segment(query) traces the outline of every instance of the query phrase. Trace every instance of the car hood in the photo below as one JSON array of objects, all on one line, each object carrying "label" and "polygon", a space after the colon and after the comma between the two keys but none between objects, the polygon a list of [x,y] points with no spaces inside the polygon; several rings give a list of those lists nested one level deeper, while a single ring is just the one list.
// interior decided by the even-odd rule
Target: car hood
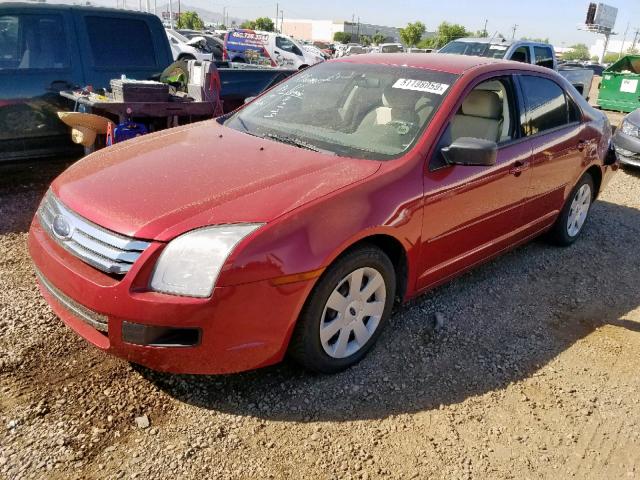
[{"label": "car hood", "polygon": [[212,120],[148,135],[101,150],[77,162],[60,176],[52,185],[53,191],[64,204],[90,221],[109,229],[131,237],[166,241],[186,231],[208,225],[248,222],[268,222],[298,207],[374,174],[380,167],[380,162],[345,158],[307,150],[248,135],[223,126]]}]

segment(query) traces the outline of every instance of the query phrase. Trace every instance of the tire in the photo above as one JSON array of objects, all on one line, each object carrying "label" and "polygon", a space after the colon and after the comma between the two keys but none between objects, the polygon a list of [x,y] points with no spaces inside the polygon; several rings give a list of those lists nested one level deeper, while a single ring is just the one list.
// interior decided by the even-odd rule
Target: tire
[{"label": "tire", "polygon": [[[289,346],[289,353],[291,357],[308,370],[320,373],[337,373],[357,363],[364,357],[374,344],[391,314],[395,296],[396,276],[392,262],[378,247],[367,245],[351,251],[338,258],[323,274],[309,296],[299,318]],[[361,289],[351,291],[351,282],[359,282]],[[365,299],[360,292],[369,293],[367,286],[373,293]],[[334,310],[330,305],[343,307]],[[321,327],[325,333],[321,336]],[[365,315],[371,311],[372,315]]]},{"label": "tire", "polygon": [[563,208],[549,233],[549,240],[553,243],[559,246],[568,246],[574,243],[580,235],[586,224],[590,210],[592,204],[596,193],[593,179],[590,173],[586,173],[578,182],[567,199]]}]

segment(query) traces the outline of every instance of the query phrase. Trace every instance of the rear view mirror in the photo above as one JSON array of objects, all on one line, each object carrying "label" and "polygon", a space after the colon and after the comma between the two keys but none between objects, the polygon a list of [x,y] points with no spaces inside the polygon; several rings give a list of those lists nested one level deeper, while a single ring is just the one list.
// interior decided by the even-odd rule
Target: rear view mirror
[{"label": "rear view mirror", "polygon": [[442,148],[441,151],[448,164],[452,164],[472,166],[492,166],[496,164],[498,146],[495,142],[483,139],[468,137],[461,137],[454,141],[450,146]]}]

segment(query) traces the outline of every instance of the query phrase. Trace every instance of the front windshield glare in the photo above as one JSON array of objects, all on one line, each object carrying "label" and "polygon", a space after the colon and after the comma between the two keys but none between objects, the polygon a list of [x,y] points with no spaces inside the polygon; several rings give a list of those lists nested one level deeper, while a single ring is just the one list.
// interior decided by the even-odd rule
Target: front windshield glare
[{"label": "front windshield glare", "polygon": [[504,58],[508,47],[504,45],[481,42],[472,42],[452,41],[444,47],[437,53],[443,53],[463,55],[488,57],[493,58]]},{"label": "front windshield glare", "polygon": [[298,74],[247,106],[226,121],[225,126],[253,135],[287,143],[303,148],[356,158],[386,160],[400,156],[415,143],[450,89],[457,76],[451,74],[414,68],[373,65],[357,65],[344,62],[331,62],[318,65]]}]

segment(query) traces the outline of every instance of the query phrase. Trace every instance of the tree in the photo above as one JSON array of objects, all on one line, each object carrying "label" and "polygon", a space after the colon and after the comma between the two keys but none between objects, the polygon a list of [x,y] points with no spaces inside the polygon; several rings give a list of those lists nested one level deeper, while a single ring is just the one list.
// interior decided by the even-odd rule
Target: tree
[{"label": "tree", "polygon": [[486,38],[489,36],[487,31],[485,30],[477,30],[474,36],[478,38]]},{"label": "tree", "polygon": [[417,45],[420,41],[426,29],[422,22],[418,21],[414,23],[408,23],[406,27],[399,29],[401,40],[402,38],[403,43],[409,47],[413,47]]},{"label": "tree", "polygon": [[335,32],[334,35],[333,40],[338,43],[345,44],[351,42],[351,37],[353,36],[349,33],[347,32]]},{"label": "tree", "polygon": [[204,29],[204,23],[196,11],[186,11],[181,13],[178,19],[176,24],[176,28],[181,29],[201,30]]},{"label": "tree", "polygon": [[255,20],[255,28],[258,30],[272,32],[275,30],[274,22],[269,18],[267,17],[260,17]]},{"label": "tree", "polygon": [[453,24],[446,22],[442,22],[438,27],[436,34],[436,44],[435,48],[440,48],[450,42],[459,38],[470,36],[470,34],[463,25],[457,24]]},{"label": "tree", "polygon": [[569,61],[573,61],[590,60],[590,53],[587,45],[580,43],[581,44],[576,44],[570,47],[570,50],[562,54],[562,58]]},{"label": "tree", "polygon": [[370,46],[372,42],[371,37],[370,37],[367,35],[361,35],[360,38],[360,44],[364,46]]},{"label": "tree", "polygon": [[603,61],[603,63],[607,63],[608,64],[617,62],[619,60],[620,56],[619,52],[615,53],[610,52],[605,54]]},{"label": "tree", "polygon": [[385,42],[386,38],[387,37],[383,34],[379,32],[377,32],[372,36],[372,40],[371,38],[373,44],[378,45]]},{"label": "tree", "polygon": [[550,43],[548,37],[543,38],[539,37],[536,38],[522,37],[521,40],[532,41],[530,42],[546,43]]}]

